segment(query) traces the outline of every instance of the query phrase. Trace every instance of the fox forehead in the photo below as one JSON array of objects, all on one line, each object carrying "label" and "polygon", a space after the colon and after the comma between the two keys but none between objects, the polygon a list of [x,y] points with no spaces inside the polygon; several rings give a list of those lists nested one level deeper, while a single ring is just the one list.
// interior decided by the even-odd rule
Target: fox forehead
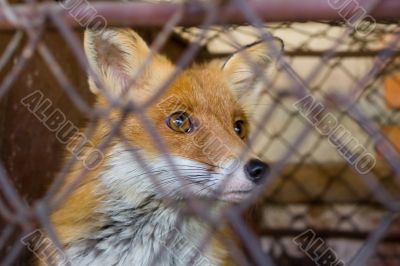
[{"label": "fox forehead", "polygon": [[[238,137],[234,130],[234,123],[236,119],[247,121],[245,112],[226,81],[222,71],[212,64],[204,64],[189,68],[181,73],[154,105],[150,106],[146,111],[146,115],[151,119],[171,154],[191,159],[211,165],[219,164],[211,155],[223,153],[228,157],[243,146],[244,142]],[[145,132],[140,120],[136,115],[127,119],[127,127],[121,128],[125,135],[139,148],[148,155],[159,154],[159,148],[154,144],[149,135]],[[172,114],[178,111],[187,112],[196,124],[194,134],[183,134],[175,132],[166,125],[166,119]],[[207,143],[215,143],[210,148]],[[224,156],[217,160],[225,160]],[[204,152],[204,147],[207,147],[207,152]]]},{"label": "fox forehead", "polygon": [[220,120],[221,123],[228,123],[231,127],[232,120],[238,117],[245,119],[246,115],[244,110],[226,81],[222,71],[216,66],[212,64],[203,64],[194,66],[184,71],[171,86],[162,97],[157,105],[158,108],[167,113],[175,111],[186,111],[195,115],[200,115],[212,116]]}]

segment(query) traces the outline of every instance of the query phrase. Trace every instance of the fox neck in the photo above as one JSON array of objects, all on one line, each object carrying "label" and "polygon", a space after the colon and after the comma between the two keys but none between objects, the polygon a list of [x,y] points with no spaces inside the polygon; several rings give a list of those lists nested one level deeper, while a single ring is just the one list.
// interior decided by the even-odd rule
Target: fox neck
[{"label": "fox neck", "polygon": [[[210,230],[205,223],[193,217],[189,217],[182,214],[179,208],[185,202],[169,205],[149,190],[145,190],[152,184],[142,181],[150,178],[143,175],[136,179],[125,177],[127,172],[132,171],[131,167],[137,167],[131,157],[124,157],[127,155],[119,149],[114,149],[114,160],[109,161],[100,176],[100,183],[96,185],[97,196],[102,199],[100,204],[92,213],[96,224],[89,233],[80,236],[72,242],[66,244],[68,257],[74,265],[166,265],[187,265],[191,262],[197,265],[219,265],[221,260],[226,256],[225,251],[218,245],[213,243],[202,250],[202,243]],[[125,165],[125,169],[120,168]]]},{"label": "fox neck", "polygon": [[207,235],[207,227],[195,219],[182,216],[179,210],[168,207],[162,202],[149,195],[135,206],[129,205],[117,198],[108,198],[102,208],[98,210],[102,220],[101,225],[89,235],[72,244],[68,251],[72,264],[81,265],[167,265],[188,265],[191,261],[198,265],[220,265],[218,255],[212,250],[200,251],[201,243]]}]

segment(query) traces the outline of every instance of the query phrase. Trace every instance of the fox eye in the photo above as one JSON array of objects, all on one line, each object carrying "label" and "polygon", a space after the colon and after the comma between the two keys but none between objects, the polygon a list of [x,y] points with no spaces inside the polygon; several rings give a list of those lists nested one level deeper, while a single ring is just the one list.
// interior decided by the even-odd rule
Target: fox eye
[{"label": "fox eye", "polygon": [[169,128],[177,132],[182,133],[190,133],[193,129],[193,124],[188,113],[184,112],[175,112],[167,118],[167,124]]},{"label": "fox eye", "polygon": [[237,120],[234,124],[234,130],[238,136],[242,139],[245,139],[247,135],[247,131],[245,123],[243,120]]}]

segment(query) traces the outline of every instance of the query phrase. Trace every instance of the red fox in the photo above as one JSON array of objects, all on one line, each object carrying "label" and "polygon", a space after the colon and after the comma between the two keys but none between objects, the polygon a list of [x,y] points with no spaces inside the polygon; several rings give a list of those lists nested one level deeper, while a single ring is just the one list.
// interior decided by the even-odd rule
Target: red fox
[{"label": "red fox", "polygon": [[[104,153],[104,158],[97,168],[90,171],[69,198],[50,216],[66,254],[64,260],[74,265],[186,265],[190,262],[196,265],[222,265],[229,260],[228,250],[216,236],[204,249],[201,244],[210,229],[205,220],[189,215],[182,215],[189,197],[216,202],[210,205],[210,213],[214,213],[227,205],[246,199],[256,187],[263,183],[269,172],[269,165],[250,152],[239,161],[250,132],[248,116],[238,98],[258,82],[257,76],[248,61],[266,69],[273,67],[274,63],[265,43],[259,42],[240,50],[224,61],[216,61],[192,66],[181,72],[160,97],[146,109],[146,115],[164,142],[170,158],[181,177],[177,177],[165,156],[143,125],[140,114],[129,114],[121,127],[121,137],[115,136]],[[129,80],[137,74],[151,52],[144,40],[134,30],[122,28],[109,28],[101,32],[85,31],[84,48],[90,64],[107,90],[108,95],[117,99],[130,100],[139,105],[147,102],[177,68],[164,56],[156,54],[133,85],[125,93],[124,88],[129,84]],[[119,120],[123,114],[121,110],[113,110],[106,119],[100,121],[91,140],[98,146],[111,132],[111,124]],[[107,99],[97,86],[93,78],[89,76],[89,87],[97,96],[97,107],[109,107]],[[65,185],[69,185],[83,166],[78,164],[67,177]],[[141,165],[138,158],[144,161],[147,167]],[[173,200],[174,204],[168,204],[168,200]]]}]

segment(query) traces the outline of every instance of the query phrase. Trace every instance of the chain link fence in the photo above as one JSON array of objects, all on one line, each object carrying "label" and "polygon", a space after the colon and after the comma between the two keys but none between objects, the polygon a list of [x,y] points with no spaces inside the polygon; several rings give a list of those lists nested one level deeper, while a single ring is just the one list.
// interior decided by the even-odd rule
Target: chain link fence
[{"label": "chain link fence", "polygon": [[[168,186],[162,176],[163,171],[170,171],[184,189],[190,169],[182,168],[168,134],[156,124],[149,110],[163,102],[186,68],[212,61],[218,64],[239,53],[247,46],[261,41],[276,66],[268,73],[248,52],[243,54],[247,67],[255,76],[253,82],[240,96],[239,102],[248,110],[250,134],[238,156],[243,162],[253,153],[270,165],[270,172],[265,182],[239,203],[225,206],[215,214],[212,202],[189,190],[183,201],[170,196],[163,197],[163,203],[172,208],[179,206],[179,217],[149,265],[215,265],[213,261],[198,259],[213,242],[213,238],[224,223],[228,226],[233,238],[217,237],[230,259],[227,265],[400,265],[399,193],[400,189],[400,118],[399,3],[395,1],[310,1],[303,3],[296,1],[194,1],[176,2],[172,1],[92,2],[78,1],[50,2],[28,1],[18,4],[0,0],[0,111],[0,192],[0,243],[1,265],[31,265],[37,263],[60,264],[69,247],[65,245],[68,228],[56,229],[50,215],[74,195],[105,167],[112,167],[112,150],[117,144],[132,155],[125,162],[141,170],[160,196]],[[86,59],[83,43],[83,28],[106,30],[113,26],[132,27],[148,44],[151,51],[125,83],[123,93],[117,97],[110,96],[110,86]],[[129,89],[139,83],[158,53],[164,54],[177,66],[170,72],[162,73],[163,78],[157,89],[142,102],[131,101]],[[134,138],[152,146],[153,153],[160,154],[165,169],[158,173],[154,167],[155,161],[138,155]],[[202,220],[206,229],[195,243],[182,231],[188,216]],[[187,257],[179,253],[173,264],[167,262],[164,253],[173,252],[172,245],[177,238],[185,246],[196,245],[195,251]],[[133,116],[143,131],[133,138],[129,130]],[[87,84],[87,75],[98,90],[101,105],[96,101]],[[219,197],[232,174],[227,174],[214,196]],[[276,36],[284,42],[283,52],[274,40]],[[117,265],[130,265],[136,262],[118,260]],[[61,133],[56,127],[61,124],[70,131]],[[111,63],[113,54],[110,50],[104,60]],[[85,206],[86,195],[81,195],[81,205]],[[31,108],[38,98],[41,105]],[[87,232],[77,230],[83,237]],[[82,127],[80,135],[74,131]]]}]

